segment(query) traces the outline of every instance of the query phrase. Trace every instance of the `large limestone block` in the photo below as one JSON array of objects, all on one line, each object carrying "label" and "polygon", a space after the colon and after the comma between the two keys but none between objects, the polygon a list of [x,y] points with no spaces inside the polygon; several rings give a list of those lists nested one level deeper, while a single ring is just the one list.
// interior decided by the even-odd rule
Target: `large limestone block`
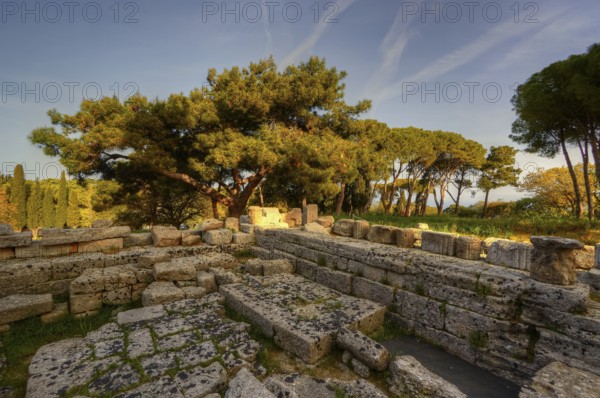
[{"label": "large limestone block", "polygon": [[177,246],[181,244],[182,234],[174,227],[154,226],[151,231],[153,241],[155,246],[162,247]]},{"label": "large limestone block", "polygon": [[132,300],[132,287],[130,286],[117,289],[103,292],[102,299],[104,304],[113,305],[120,305],[130,303]]},{"label": "large limestone block", "polygon": [[175,262],[176,263],[166,262],[154,264],[154,279],[157,281],[182,281],[195,280],[196,276],[196,268],[193,264],[189,263]]},{"label": "large limestone block", "polygon": [[339,347],[352,353],[352,355],[368,367],[377,371],[385,371],[388,367],[390,359],[390,355],[388,350],[380,344],[372,340],[361,332],[348,329],[344,327],[337,334],[336,342]]},{"label": "large limestone block", "polygon": [[595,266],[595,247],[586,245],[582,250],[575,250],[574,254],[575,258],[575,265],[578,270],[592,270]]},{"label": "large limestone block", "polygon": [[371,225],[367,236],[367,240],[375,243],[390,244],[396,244],[396,234],[397,228],[388,226],[380,225]]},{"label": "large limestone block", "polygon": [[18,247],[27,246],[32,243],[32,232],[28,231],[30,232],[14,233],[10,235],[6,235],[0,236],[0,248]]},{"label": "large limestone block", "polygon": [[466,236],[460,236],[456,241],[456,257],[457,257],[469,260],[479,260],[481,255],[481,249],[482,243],[481,239],[476,237]]},{"label": "large limestone block", "polygon": [[102,301],[103,299],[101,291],[97,293],[85,294],[70,294],[70,306],[72,314],[83,314],[92,312],[98,310],[102,307]]},{"label": "large limestone block", "polygon": [[199,271],[196,278],[198,287],[204,288],[207,293],[217,292],[218,288],[214,275],[205,271]]},{"label": "large limestone block", "polygon": [[415,241],[417,240],[416,235],[417,237],[416,231],[420,232],[419,233],[419,240],[421,231],[416,229],[410,228],[399,228],[396,232],[396,242],[397,246],[404,248],[415,248]]},{"label": "large limestone block", "polygon": [[70,287],[70,294],[90,294],[104,291],[105,284],[104,281],[103,269],[86,269],[83,274],[78,277],[71,282]]},{"label": "large limestone block", "polygon": [[185,293],[172,282],[152,282],[142,294],[142,302],[144,307],[149,307],[181,300],[185,299]]},{"label": "large limestone block", "polygon": [[224,228],[227,229],[231,230],[235,232],[239,231],[239,225],[240,223],[239,218],[235,217],[230,217],[225,219]]},{"label": "large limestone block", "polygon": [[348,237],[352,237],[354,233],[354,221],[347,219],[340,219],[335,222],[333,226],[332,232],[337,235],[342,236]]},{"label": "large limestone block", "polygon": [[41,241],[33,241],[29,246],[17,247],[15,249],[15,256],[18,258],[50,257],[60,256],[64,256],[78,252],[78,244],[68,244],[44,246]]},{"label": "large limestone block", "polygon": [[320,234],[329,235],[329,233],[327,229],[320,224],[319,225],[316,221],[311,223],[306,224],[303,226],[303,230],[310,233],[316,233]]},{"label": "large limestone block", "polygon": [[8,296],[0,299],[0,325],[4,325],[38,315],[53,311],[54,305],[51,294],[33,295],[23,295],[19,294],[17,295]]},{"label": "large limestone block", "polygon": [[209,220],[204,220],[200,225],[198,229],[199,231],[203,232],[211,230],[220,229],[224,227],[224,222],[216,219],[207,219]]},{"label": "large limestone block", "polygon": [[302,209],[298,208],[293,208],[288,212],[283,215],[283,221],[287,223],[290,228],[293,228],[298,227],[302,225]]},{"label": "large limestone block", "polygon": [[302,207],[302,224],[304,225],[312,222],[316,222],[316,221],[318,217],[318,205],[314,204],[308,204],[308,205]]},{"label": "large limestone block", "polygon": [[229,386],[227,391],[225,394],[225,398],[275,398],[275,396],[257,379],[245,368],[241,368],[235,377],[229,382]]},{"label": "large limestone block", "polygon": [[2,223],[0,223],[0,236],[12,235],[14,232],[12,226],[8,224]]},{"label": "large limestone block", "polygon": [[518,398],[564,398],[568,397],[587,398],[597,398],[600,393],[600,376],[594,374],[583,370],[571,367],[560,362],[552,362],[537,372],[530,384],[522,388]]},{"label": "large limestone block", "polygon": [[315,222],[319,224],[325,228],[331,228],[335,222],[335,220],[333,216],[321,216],[316,219]]},{"label": "large limestone block", "polygon": [[458,236],[457,234],[447,233],[428,231],[424,230],[422,233],[422,242],[421,246],[422,250],[442,255],[453,256],[455,252],[455,247]]},{"label": "large limestone block", "polygon": [[182,245],[187,247],[201,245],[202,241],[201,237],[196,235],[189,235],[182,238]]},{"label": "large limestone block", "polygon": [[149,246],[154,244],[151,232],[145,233],[132,233],[124,238],[123,247],[143,246]]},{"label": "large limestone block", "polygon": [[466,398],[467,396],[463,393],[454,385],[425,368],[414,357],[406,355],[394,358],[390,365],[391,379],[390,391],[400,396],[442,398]]},{"label": "large limestone block", "polygon": [[82,242],[95,241],[114,238],[123,238],[127,236],[131,233],[130,227],[126,226],[115,226],[117,227],[99,228],[60,229],[57,228],[41,229],[39,233],[42,238],[41,243],[46,246],[49,245],[56,245]]},{"label": "large limestone block", "polygon": [[255,243],[256,239],[254,234],[250,234],[242,232],[234,232],[233,235],[233,243],[238,244],[251,244]]},{"label": "large limestone block", "polygon": [[123,238],[110,238],[112,239],[96,240],[98,241],[80,242],[78,245],[78,253],[84,253],[99,252],[119,250],[124,247],[124,242]]},{"label": "large limestone block", "polygon": [[366,239],[368,235],[369,231],[369,222],[365,220],[356,220],[354,221],[353,230],[353,238],[358,239]]},{"label": "large limestone block", "polygon": [[290,274],[294,273],[294,267],[292,263],[288,260],[284,259],[277,259],[273,260],[262,260],[263,270],[263,276],[270,276],[278,274]]},{"label": "large limestone block", "polygon": [[202,237],[204,241],[208,244],[215,245],[224,245],[232,243],[233,236],[232,231],[225,229],[214,229],[216,230],[211,230],[204,232]]},{"label": "large limestone block", "polygon": [[531,257],[531,277],[539,281],[559,285],[570,285],[576,283],[577,279],[576,271],[575,250],[579,250],[583,249],[583,243],[577,240],[563,238],[536,236],[532,236],[531,241],[533,245],[533,249]]},{"label": "large limestone block", "polygon": [[508,240],[500,239],[493,242],[489,247],[487,254],[487,262],[495,265],[499,265],[522,270],[529,270],[531,265],[531,257],[532,245],[524,242],[516,242]]},{"label": "large limestone block", "polygon": [[277,224],[282,223],[282,217],[278,208],[264,208],[257,206],[250,206],[248,209],[248,216],[250,220],[250,224],[262,226]]}]

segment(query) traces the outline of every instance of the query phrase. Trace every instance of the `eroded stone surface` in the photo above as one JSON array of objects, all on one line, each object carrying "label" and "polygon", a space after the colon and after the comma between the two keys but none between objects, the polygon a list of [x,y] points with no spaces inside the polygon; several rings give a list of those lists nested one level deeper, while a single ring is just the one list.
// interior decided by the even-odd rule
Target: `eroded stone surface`
[{"label": "eroded stone surface", "polygon": [[48,313],[53,310],[54,305],[51,293],[42,295],[18,295],[8,296],[0,299],[0,325],[6,324],[38,315]]},{"label": "eroded stone surface", "polygon": [[435,398],[464,398],[468,397],[455,386],[442,378],[431,372],[424,367],[412,356],[401,356],[395,358],[390,365],[391,379],[391,391],[401,396],[404,394],[411,397],[419,397],[421,396]]},{"label": "eroded stone surface", "polygon": [[336,341],[338,346],[350,352],[360,361],[370,368],[379,371],[383,371],[387,369],[390,359],[390,355],[387,349],[380,344],[372,340],[361,332],[347,329],[348,328],[341,328],[337,335],[337,339]]},{"label": "eroded stone surface", "polygon": [[232,321],[223,316],[222,296],[214,293],[197,300],[187,300],[168,304],[167,310],[162,306],[140,308],[119,313],[117,322],[112,322],[89,334],[83,339],[70,339],[46,345],[38,350],[31,362],[26,398],[51,398],[64,396],[70,391],[87,391],[89,397],[114,396],[121,398],[150,397],[180,398],[185,397],[203,397],[225,389],[228,369],[219,363],[233,363],[232,358],[252,367],[261,346],[248,335],[248,325]]},{"label": "eroded stone surface", "polygon": [[600,393],[600,376],[579,369],[573,368],[559,362],[553,362],[540,370],[534,377],[529,385],[523,388],[518,396],[521,398],[568,398],[572,397],[583,398],[597,398]]},{"label": "eroded stone surface", "polygon": [[229,305],[256,325],[268,336],[273,336],[276,343],[286,350],[298,356],[307,363],[313,363],[331,351],[336,335],[341,327],[348,326],[367,332],[374,330],[382,324],[385,307],[365,300],[350,297],[295,275],[281,274],[269,277],[246,276],[242,283],[219,286]]}]

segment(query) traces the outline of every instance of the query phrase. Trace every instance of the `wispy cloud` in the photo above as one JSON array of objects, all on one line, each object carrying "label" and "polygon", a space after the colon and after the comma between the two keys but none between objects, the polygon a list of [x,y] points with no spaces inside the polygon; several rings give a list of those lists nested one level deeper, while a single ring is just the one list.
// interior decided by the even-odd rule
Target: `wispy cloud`
[{"label": "wispy cloud", "polygon": [[[375,103],[387,100],[401,95],[404,82],[424,82],[431,81],[473,61],[480,57],[502,43],[520,36],[529,35],[531,31],[540,28],[537,24],[516,24],[511,20],[507,20],[502,23],[497,24],[482,35],[474,40],[458,49],[443,56],[424,68],[413,74],[391,84],[377,94],[373,99]],[[555,17],[558,13],[551,16]]]},{"label": "wispy cloud", "polygon": [[407,20],[403,8],[400,8],[396,16],[394,21],[380,45],[379,49],[382,59],[382,61],[367,84],[366,91],[366,97],[372,97],[388,82],[394,78],[399,69],[399,63],[412,36],[416,34],[416,29],[411,29],[410,27],[417,14],[411,14],[410,19]]},{"label": "wispy cloud", "polygon": [[[302,57],[311,52],[314,47],[330,25],[330,23],[320,22],[315,27],[308,37],[307,37],[300,43],[283,59],[282,63],[283,67],[292,64],[300,60]],[[346,9],[356,2],[356,0],[345,0],[336,2],[339,8],[338,11],[337,16],[341,15]]]}]

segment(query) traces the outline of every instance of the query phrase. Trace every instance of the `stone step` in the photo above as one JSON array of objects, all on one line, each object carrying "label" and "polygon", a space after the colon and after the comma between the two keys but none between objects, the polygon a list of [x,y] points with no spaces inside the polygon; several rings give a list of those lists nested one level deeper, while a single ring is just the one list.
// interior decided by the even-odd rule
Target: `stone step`
[{"label": "stone step", "polygon": [[329,353],[335,343],[336,336],[342,326],[368,333],[382,326],[386,307],[369,301],[345,295],[293,274],[279,274],[272,276],[244,276],[241,283],[221,284],[218,279],[220,293],[224,295],[228,305],[262,330],[265,335],[274,337],[275,343],[287,351],[294,354],[307,363],[313,363]]},{"label": "stone step", "polygon": [[31,295],[18,294],[5,297],[0,299],[0,326],[35,316],[51,312],[54,308],[54,303],[51,294]]},{"label": "stone step", "polygon": [[167,281],[157,281],[152,283],[146,288],[142,294],[142,302],[144,307],[155,306],[155,305],[169,303],[185,299],[185,293],[182,289],[177,287],[173,282]]}]

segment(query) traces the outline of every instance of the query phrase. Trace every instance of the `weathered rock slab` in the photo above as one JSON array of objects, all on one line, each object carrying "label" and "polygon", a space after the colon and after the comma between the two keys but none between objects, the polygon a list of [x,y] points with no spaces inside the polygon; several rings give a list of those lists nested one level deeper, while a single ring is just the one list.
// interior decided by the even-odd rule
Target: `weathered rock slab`
[{"label": "weathered rock slab", "polygon": [[597,398],[600,393],[600,376],[594,374],[586,371],[570,367],[560,362],[552,362],[537,372],[528,386],[523,387],[518,398],[567,398],[571,397],[584,398]]},{"label": "weathered rock slab", "polygon": [[42,238],[41,242],[44,246],[94,241],[116,238],[123,238],[127,236],[131,233],[131,228],[127,226],[115,226],[117,227],[99,228],[60,229],[59,228],[41,229],[39,233]]},{"label": "weathered rock slab", "polygon": [[185,293],[179,288],[175,286],[173,282],[154,282],[147,287],[142,294],[142,302],[144,306],[153,306],[185,299]]},{"label": "weathered rock slab", "polygon": [[23,295],[19,294],[0,298],[0,325],[4,325],[38,315],[48,313],[52,311],[54,307],[53,299],[51,294],[35,295]]},{"label": "weathered rock slab", "polygon": [[393,359],[390,365],[391,379],[391,391],[401,396],[417,397],[446,398],[466,398],[467,396],[463,393],[454,385],[425,368],[412,356],[400,356]]},{"label": "weathered rock slab", "polygon": [[251,373],[243,367],[229,383],[228,391],[225,394],[225,398],[245,398],[249,397],[256,398],[275,398],[275,396]]},{"label": "weathered rock slab", "polygon": [[385,371],[388,367],[390,359],[390,355],[387,349],[380,344],[370,339],[369,337],[358,331],[350,330],[344,327],[340,329],[337,335],[336,342],[339,347],[352,353],[352,355],[370,368],[380,372]]}]

